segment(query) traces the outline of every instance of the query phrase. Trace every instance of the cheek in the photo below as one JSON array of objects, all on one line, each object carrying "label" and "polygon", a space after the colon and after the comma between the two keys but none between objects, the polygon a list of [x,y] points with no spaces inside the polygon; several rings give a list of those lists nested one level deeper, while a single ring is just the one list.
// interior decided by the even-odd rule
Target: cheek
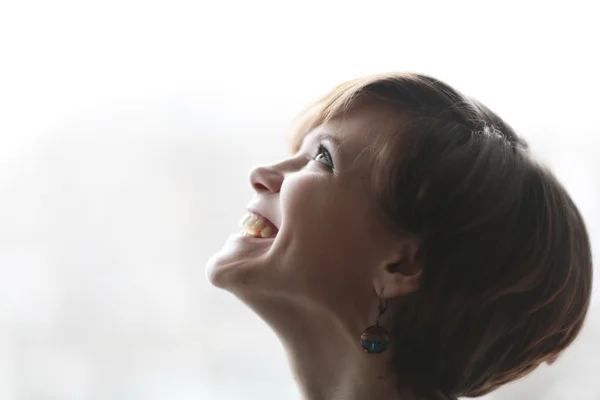
[{"label": "cheek", "polygon": [[333,241],[348,231],[349,226],[352,222],[348,208],[347,202],[344,202],[344,195],[336,184],[322,174],[306,172],[287,178],[282,187],[280,196],[283,220],[287,223],[295,235],[301,235],[301,238],[306,240],[315,239],[321,240],[329,238]]},{"label": "cheek", "polygon": [[364,206],[360,194],[345,190],[340,183],[332,183],[328,177],[310,173],[299,173],[298,175],[288,177],[282,187],[280,196],[283,220],[289,235],[295,261],[302,263],[301,269],[317,269],[322,276],[329,274],[346,274],[350,272],[358,275],[361,268],[368,268],[368,248],[370,243]]}]

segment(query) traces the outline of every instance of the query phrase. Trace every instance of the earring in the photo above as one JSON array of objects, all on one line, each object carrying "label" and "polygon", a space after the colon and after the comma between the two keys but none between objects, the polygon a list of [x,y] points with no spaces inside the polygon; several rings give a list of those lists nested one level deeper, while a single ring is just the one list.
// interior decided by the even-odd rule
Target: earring
[{"label": "earring", "polygon": [[380,319],[387,309],[388,301],[387,299],[382,300],[381,297],[378,301],[378,307],[379,313],[376,319],[375,324],[368,327],[364,330],[361,336],[360,342],[365,351],[370,354],[379,354],[385,351],[388,347],[389,339],[387,331],[380,325]]}]

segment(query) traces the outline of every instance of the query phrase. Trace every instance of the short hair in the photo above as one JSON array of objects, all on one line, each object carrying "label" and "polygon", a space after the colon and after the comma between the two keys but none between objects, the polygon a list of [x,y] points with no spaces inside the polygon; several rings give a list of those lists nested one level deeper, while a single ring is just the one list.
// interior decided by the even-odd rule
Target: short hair
[{"label": "short hair", "polygon": [[389,111],[390,123],[383,124],[390,131],[378,136],[371,183],[381,205],[381,215],[390,228],[414,233],[421,238],[419,257],[423,270],[419,289],[400,300],[389,330],[394,354],[391,367],[397,376],[399,385],[426,397],[440,392],[448,396],[477,396],[486,394],[503,384],[526,375],[543,362],[552,359],[573,342],[580,331],[589,307],[592,282],[592,258],[588,234],[580,213],[568,193],[549,170],[531,156],[526,142],[498,116],[482,104],[434,78],[415,73],[387,73],[358,78],[340,85],[311,105],[301,116],[301,123],[290,138],[293,153],[298,151],[303,137],[317,126],[356,111],[364,105],[381,106]]}]

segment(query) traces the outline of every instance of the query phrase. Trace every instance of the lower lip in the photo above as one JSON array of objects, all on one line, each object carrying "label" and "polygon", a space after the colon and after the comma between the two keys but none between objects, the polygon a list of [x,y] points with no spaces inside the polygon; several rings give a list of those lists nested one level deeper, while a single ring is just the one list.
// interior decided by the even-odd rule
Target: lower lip
[{"label": "lower lip", "polygon": [[240,233],[239,234],[235,234],[231,236],[231,239],[247,243],[254,243],[256,244],[261,243],[268,244],[273,242],[275,238],[276,237],[264,238],[258,238],[253,236]]}]

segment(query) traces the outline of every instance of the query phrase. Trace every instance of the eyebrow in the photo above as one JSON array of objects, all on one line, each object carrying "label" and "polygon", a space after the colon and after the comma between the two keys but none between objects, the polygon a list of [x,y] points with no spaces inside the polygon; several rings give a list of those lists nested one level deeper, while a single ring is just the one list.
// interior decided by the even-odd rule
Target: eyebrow
[{"label": "eyebrow", "polygon": [[334,153],[338,153],[343,154],[342,145],[344,144],[337,137],[328,133],[321,131],[315,133],[310,133],[305,136],[303,142],[305,141],[308,136],[311,140],[314,136],[314,140],[321,141],[328,141],[333,145],[334,149]]}]

